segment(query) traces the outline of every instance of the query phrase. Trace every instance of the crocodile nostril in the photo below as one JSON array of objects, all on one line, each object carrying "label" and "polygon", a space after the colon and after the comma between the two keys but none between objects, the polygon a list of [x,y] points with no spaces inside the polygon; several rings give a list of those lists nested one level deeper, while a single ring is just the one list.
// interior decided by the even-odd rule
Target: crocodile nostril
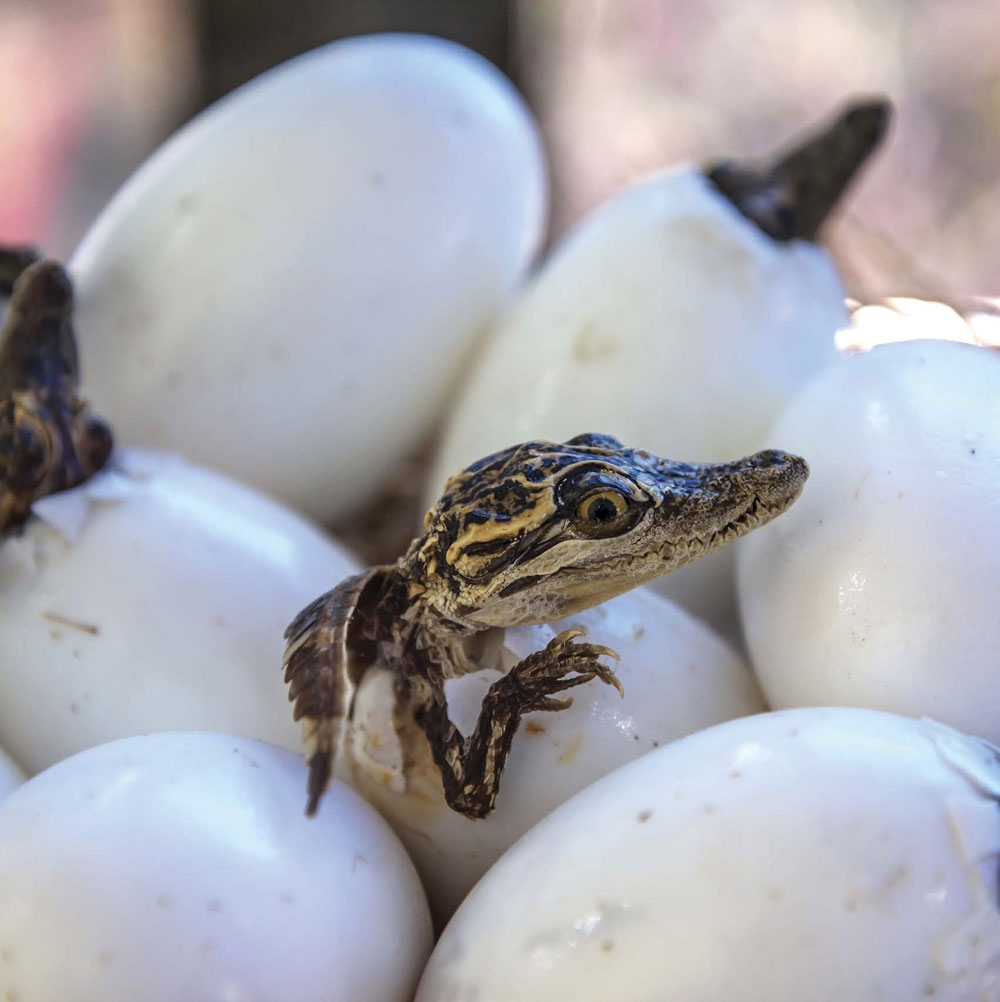
[{"label": "crocodile nostril", "polygon": [[765,493],[783,496],[793,496],[802,488],[809,476],[809,468],[805,460],[796,455],[777,450],[767,450],[752,456],[752,465],[760,479],[760,487]]},{"label": "crocodile nostril", "polygon": [[95,472],[103,467],[109,458],[113,448],[113,437],[110,427],[99,418],[89,417],[86,422],[78,448],[81,462],[88,472]]},{"label": "crocodile nostril", "polygon": [[789,464],[789,461],[798,458],[779,450],[767,450],[757,454],[756,459],[756,465],[760,468],[768,469],[784,467]]}]

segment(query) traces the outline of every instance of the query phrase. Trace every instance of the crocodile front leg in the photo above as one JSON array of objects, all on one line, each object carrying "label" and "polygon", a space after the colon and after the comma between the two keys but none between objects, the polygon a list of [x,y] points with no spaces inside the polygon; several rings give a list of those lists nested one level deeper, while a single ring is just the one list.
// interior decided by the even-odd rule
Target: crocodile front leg
[{"label": "crocodile front leg", "polygon": [[474,819],[486,817],[495,807],[500,779],[522,716],[533,711],[557,712],[571,706],[571,698],[555,698],[557,694],[596,678],[623,693],[622,686],[612,670],[598,660],[602,657],[618,658],[617,654],[605,646],[574,642],[584,631],[576,629],[560,633],[545,648],[525,658],[491,686],[484,698],[476,727],[470,736],[463,736],[449,718],[441,674],[435,669],[397,676],[398,711],[408,712],[426,735],[435,762],[441,774],[446,802],[454,810]]}]

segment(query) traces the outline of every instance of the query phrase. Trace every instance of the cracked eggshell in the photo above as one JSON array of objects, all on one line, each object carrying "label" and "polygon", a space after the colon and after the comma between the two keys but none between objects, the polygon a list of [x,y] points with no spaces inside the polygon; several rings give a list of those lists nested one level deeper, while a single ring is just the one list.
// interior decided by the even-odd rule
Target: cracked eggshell
[{"label": "cracked eggshell", "polygon": [[778,520],[739,542],[739,593],[749,650],[765,692],[772,706],[833,705],[865,706],[913,716],[927,715],[994,741],[1000,741],[1000,618],[1000,522],[995,518],[1000,489],[1000,355],[993,351],[939,340],[885,345],[842,360],[794,398],[772,432],[771,441],[807,457],[812,472],[800,500]]},{"label": "cracked eggshell", "polygon": [[33,773],[79,750],[117,738],[152,731],[200,728],[242,734],[300,750],[301,742],[281,677],[284,628],[303,606],[357,568],[341,547],[300,516],[241,484],[163,453],[124,450],[115,454],[114,466],[77,489],[43,499],[22,535],[3,540],[0,552],[0,741]]},{"label": "cracked eggshell", "polygon": [[865,304],[852,309],[850,326],[838,332],[836,341],[842,352],[869,350],[879,345],[922,339],[946,340],[975,344],[980,333],[973,317],[965,316],[949,305],[939,302],[908,297],[891,297],[878,302]]},{"label": "cracked eggshell", "polygon": [[939,1002],[997,999],[1000,988],[1000,917],[997,910],[1000,772],[996,748],[934,723],[863,710],[815,708],[781,712],[725,723],[658,750],[618,770],[563,805],[509,850],[469,895],[438,942],[417,992],[417,1002],[493,999],[655,1002],[668,997],[693,1002],[829,1002],[844,999],[908,1002],[933,996]]},{"label": "cracked eggshell", "polygon": [[[782,404],[809,378],[837,357],[833,335],[847,323],[844,293],[830,257],[823,249],[803,241],[776,243],[745,218],[692,166],[655,176],[624,191],[579,224],[554,252],[496,327],[476,361],[448,424],[429,488],[436,493],[449,475],[495,450],[535,438],[563,441],[582,432],[604,432],[668,458],[686,461],[727,461],[758,451]],[[658,588],[715,626],[736,633],[732,556],[723,551],[664,578]]]},{"label": "cracked eggshell", "polygon": [[326,523],[355,509],[381,487],[438,421],[466,353],[530,262],[543,236],[547,202],[546,168],[537,128],[521,96],[498,70],[472,51],[442,39],[404,33],[347,39],[317,49],[264,74],[196,117],[134,174],[94,225],[69,264],[77,290],[77,318],[89,398],[126,443],[166,447],[269,492]]},{"label": "cracked eggshell", "polygon": [[170,733],[122,740],[83,752],[29,781],[0,807],[0,997],[33,1002],[50,999],[65,1002],[174,1002],[178,1000],[280,1002],[408,1002],[433,941],[426,901],[414,869],[391,830],[356,794],[338,782],[330,789],[322,817],[307,819],[301,809],[306,774],[300,756],[259,742],[215,734]]},{"label": "cracked eggshell", "polygon": [[[484,820],[472,821],[446,807],[439,774],[422,733],[412,728],[417,756],[404,787],[401,775],[401,753],[392,728],[392,676],[387,672],[370,672],[357,696],[353,727],[344,745],[352,784],[393,824],[419,869],[439,925],[448,918],[477,879],[520,836],[564,800],[613,769],[662,744],[732,717],[759,713],[764,707],[747,663],[709,629],[680,608],[647,589],[639,589],[555,624],[509,629],[506,636],[510,664],[544,647],[555,634],[571,627],[585,627],[588,641],[609,646],[622,656],[616,669],[625,689],[624,699],[611,687],[594,681],[570,690],[574,705],[564,712],[527,714],[515,736],[495,811]],[[448,681],[446,690],[450,715],[463,733],[472,733],[485,692],[499,674],[490,670]]]}]

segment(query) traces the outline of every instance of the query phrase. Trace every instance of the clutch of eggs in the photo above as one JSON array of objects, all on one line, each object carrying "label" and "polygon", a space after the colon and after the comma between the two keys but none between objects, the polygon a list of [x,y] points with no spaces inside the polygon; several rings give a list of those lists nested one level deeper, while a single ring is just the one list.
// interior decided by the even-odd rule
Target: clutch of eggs
[{"label": "clutch of eggs", "polygon": [[423,441],[439,418],[469,348],[524,272],[543,236],[547,207],[547,174],[537,129],[521,97],[502,74],[479,55],[442,39],[400,34],[345,39],[307,53],[264,74],[212,106],[186,125],[131,178],[100,216],[69,263],[78,294],[77,322],[89,398],[125,444],[168,448],[266,491],[325,522],[340,517],[370,498]]},{"label": "clutch of eggs", "polygon": [[36,772],[77,751],[118,737],[172,729],[203,729],[241,734],[300,750],[299,727],[293,721],[280,669],[285,625],[311,600],[357,569],[340,545],[300,516],[241,484],[165,453],[125,449],[115,453],[111,467],[75,489],[43,499],[21,534],[0,541],[0,741],[29,772]]},{"label": "clutch of eggs", "polygon": [[[508,631],[512,663],[573,625],[621,653],[626,699],[596,681],[575,690],[570,711],[527,716],[514,743],[494,815],[475,823],[447,809],[429,751],[403,773],[391,717],[391,675],[372,670],[362,684],[338,769],[387,817],[412,855],[441,922],[483,877],[448,928],[421,983],[421,1002],[474,998],[657,998],[664,985],[684,999],[801,1001],[804,982],[840,998],[988,997],[998,983],[996,760],[988,746],[937,726],[864,711],[803,710],[733,722],[660,749],[699,729],[764,709],[747,664],[713,633],[654,594],[642,589],[558,624]],[[98,221],[70,264],[78,290],[78,327],[90,397],[124,442],[167,446],[266,489],[319,518],[339,518],[370,498],[432,429],[475,341],[521,278],[543,235],[547,181],[536,128],[517,94],[490,65],[458,46],[417,35],[340,41],[271,71],[199,116],[138,171]],[[431,945],[428,912],[410,863],[384,824],[341,784],[333,784],[316,821],[303,820],[304,776],[296,756],[237,738],[172,733],[95,748],[41,775],[0,807],[0,989],[12,998],[230,998],[407,1000]],[[324,534],[251,490],[167,454],[123,449],[114,468],[75,490],[42,501],[24,533],[0,545],[0,739],[31,772],[112,737],[177,728],[233,732],[300,749],[280,673],[283,627],[301,607],[357,568]],[[682,460],[731,459],[759,448],[775,406],[836,357],[831,334],[845,323],[842,287],[825,252],[807,243],[776,244],[738,213],[695,168],[679,168],[632,188],[580,225],[501,320],[462,390],[431,486],[471,460],[517,440],[601,430]],[[998,707],[967,694],[992,689],[986,649],[948,625],[995,607],[990,543],[939,532],[943,513],[976,530],[996,485],[962,453],[993,455],[992,359],[980,379],[958,355],[907,346],[908,354],[835,364],[772,434],[776,446],[805,454],[814,470],[804,498],[779,521],[745,541],[741,585],[752,650],[774,703],[857,702],[943,718],[995,738]],[[724,594],[732,557],[724,553],[667,579],[667,586],[715,623],[732,628]],[[931,368],[980,402],[982,411],[939,428]],[[463,732],[471,731],[491,672],[449,681],[448,702]],[[899,634],[858,625],[922,622],[913,657]],[[912,556],[927,556],[876,571],[863,554]],[[884,504],[905,469],[911,506]]]}]

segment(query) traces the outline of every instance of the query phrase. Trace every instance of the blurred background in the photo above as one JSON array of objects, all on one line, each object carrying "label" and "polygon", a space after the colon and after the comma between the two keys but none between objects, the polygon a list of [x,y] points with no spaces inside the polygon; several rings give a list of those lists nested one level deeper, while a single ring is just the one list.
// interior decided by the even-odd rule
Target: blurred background
[{"label": "blurred background", "polygon": [[547,141],[553,175],[553,239],[600,201],[645,172],[681,161],[762,154],[826,118],[849,96],[880,91],[892,97],[898,113],[889,142],[865,174],[827,235],[853,296],[910,295],[953,300],[969,294],[1000,295],[1000,76],[1000,5],[994,0],[754,0],[428,0],[0,0],[0,77],[7,100],[0,122],[0,148],[6,181],[0,188],[0,239],[37,242],[55,256],[68,257],[91,220],[131,171],[184,120],[246,80],[295,54],[341,36],[384,30],[424,31],[459,41],[483,53],[516,80],[537,112]]}]

